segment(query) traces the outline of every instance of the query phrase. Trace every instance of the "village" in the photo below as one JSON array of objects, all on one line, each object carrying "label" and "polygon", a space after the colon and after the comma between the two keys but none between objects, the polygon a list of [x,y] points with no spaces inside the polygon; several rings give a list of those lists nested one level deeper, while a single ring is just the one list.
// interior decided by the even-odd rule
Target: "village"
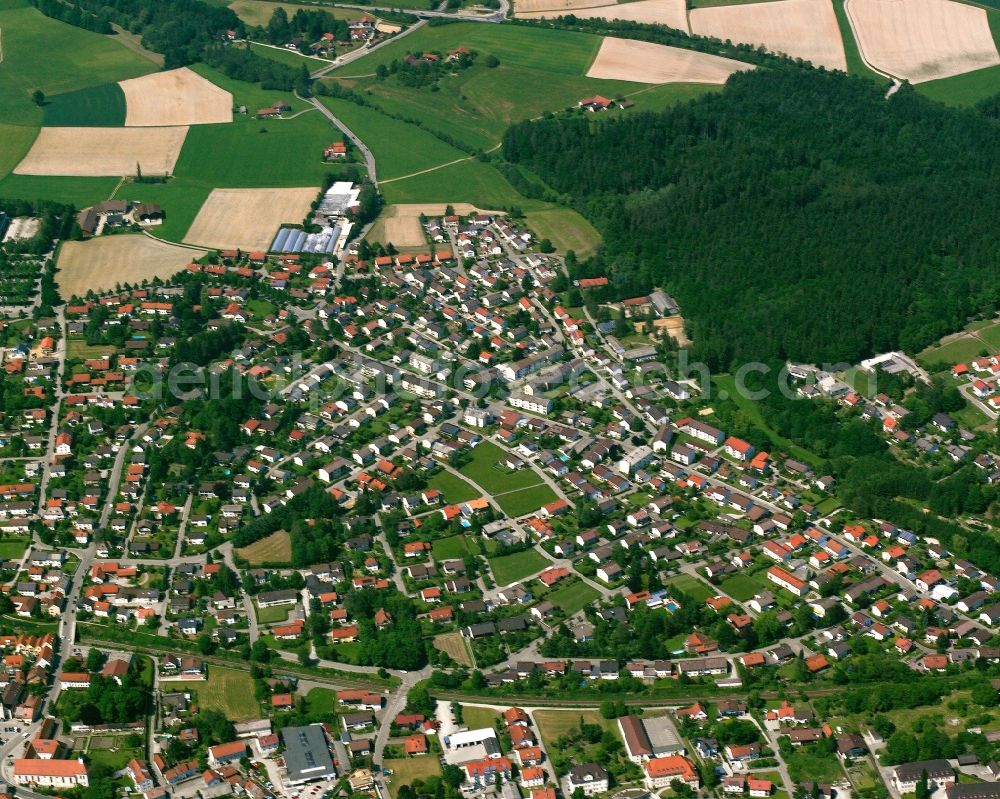
[{"label": "village", "polygon": [[[994,799],[997,748],[998,578],[929,538],[846,510],[837,498],[837,481],[808,460],[761,450],[723,426],[704,381],[675,374],[665,364],[684,330],[679,305],[664,291],[592,308],[584,297],[605,287],[607,278],[568,279],[563,255],[551,254],[517,217],[451,212],[419,218],[423,246],[397,248],[337,231],[338,248],[292,246],[280,230],[268,251],[217,250],[166,281],[67,299],[53,314],[4,323],[0,540],[5,663],[0,775],[20,788],[69,791],[101,781],[146,796],[407,796],[440,779],[469,796],[544,799],[617,794],[869,797],[923,793],[949,799]],[[798,394],[868,422],[901,451],[974,466],[993,481],[997,456],[946,413],[905,434],[892,422],[906,416],[893,389],[864,400],[844,379],[791,365]],[[956,696],[943,736],[905,730],[898,715],[924,703],[889,693],[881,706],[865,701],[865,673],[887,669],[911,695]],[[978,396],[996,368],[980,361],[954,369]],[[327,211],[338,220],[358,198],[349,185],[333,185]],[[867,366],[872,375],[911,365],[888,357]],[[118,206],[93,209],[115,223]]]}]

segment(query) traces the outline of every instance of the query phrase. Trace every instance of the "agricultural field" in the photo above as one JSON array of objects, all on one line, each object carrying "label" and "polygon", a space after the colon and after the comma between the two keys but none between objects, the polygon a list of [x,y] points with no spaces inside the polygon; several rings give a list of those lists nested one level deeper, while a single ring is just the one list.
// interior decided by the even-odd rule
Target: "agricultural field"
[{"label": "agricultural field", "polygon": [[[637,1],[618,4],[596,4],[592,7],[575,9],[571,13],[580,18],[617,19],[650,24],[659,24],[689,33],[686,0],[635,0]],[[555,17],[567,12],[557,8],[552,10],[518,12],[517,16],[525,18],[536,18]]]},{"label": "agricultural field", "polygon": [[289,563],[291,559],[291,542],[289,533],[285,531],[278,531],[248,546],[234,550],[236,554],[251,566],[259,566],[274,563]]},{"label": "agricultural field", "polygon": [[697,83],[722,84],[735,72],[754,67],[735,60],[690,50],[640,41],[606,37],[603,41],[597,56],[586,73],[588,77],[656,84],[667,83]]},{"label": "agricultural field", "polygon": [[290,189],[214,189],[205,201],[185,236],[185,241],[192,244],[217,248],[239,248],[247,250],[266,250],[281,223],[300,223],[309,211],[311,203],[319,189],[307,187]]},{"label": "agricultural field", "polygon": [[174,275],[194,259],[202,257],[206,251],[179,247],[153,239],[141,234],[123,234],[78,242],[63,242],[57,260],[56,281],[63,297],[83,296],[90,290],[113,289],[116,284],[137,283],[157,277],[165,279]]},{"label": "agricultural field", "polygon": [[1000,66],[994,66],[943,79],[924,82],[917,85],[917,91],[933,100],[955,106],[971,106],[996,93],[997,86],[1000,85]]},{"label": "agricultural field", "polygon": [[111,197],[121,178],[104,177],[32,176],[10,174],[0,181],[0,197],[33,199],[44,198],[59,202],[74,204],[79,209]]},{"label": "agricultural field", "polygon": [[254,686],[249,672],[240,670],[224,668],[213,665],[209,667],[207,680],[203,683],[191,684],[188,689],[197,693],[197,705],[203,709],[212,709],[220,711],[229,719],[235,722],[258,718],[260,714],[260,707],[254,695]]},{"label": "agricultural field", "polygon": [[459,632],[442,633],[434,637],[433,642],[434,647],[439,650],[446,653],[454,662],[462,666],[470,667],[474,666],[466,641]]},{"label": "agricultural field", "polygon": [[847,63],[836,15],[831,0],[776,0],[772,2],[693,9],[690,13],[691,29],[694,34],[762,46],[772,51],[807,60],[818,66],[846,71]]},{"label": "agricultural field", "polygon": [[551,602],[565,613],[567,617],[572,615],[597,600],[599,596],[598,591],[582,581],[578,580],[557,588],[546,595],[545,599]]},{"label": "agricultural field", "polygon": [[950,0],[909,0],[906,4],[873,0],[846,0],[845,6],[863,56],[874,68],[914,83],[944,78],[1000,64],[1000,57],[992,35],[986,10]]},{"label": "agricultural field", "polygon": [[[575,106],[581,98],[599,93],[612,98],[644,89],[642,82],[593,78],[586,75],[601,46],[602,38],[591,34],[536,28],[457,23],[450,25],[424,28],[332,73],[338,80],[360,92],[372,92],[365,99],[393,113],[420,120],[427,129],[445,132],[469,146],[486,150],[496,147],[510,123]],[[410,51],[435,51],[443,53],[464,46],[479,53],[472,66],[437,81],[436,87],[408,87],[392,76],[380,81],[374,75],[377,66],[401,59]],[[490,69],[484,62],[489,54],[499,59],[499,65]],[[459,150],[455,156],[435,158],[438,164],[467,155]],[[395,171],[383,173],[380,161],[380,177],[395,177]],[[372,145],[362,132],[358,134],[367,144]],[[532,92],[524,92],[524,86],[532,86]]]},{"label": "agricultural field", "polygon": [[44,109],[43,124],[48,127],[64,126],[71,127],[77,126],[112,127],[124,125],[126,116],[126,98],[119,83],[108,83],[48,97]]},{"label": "agricultural field", "polygon": [[46,127],[41,129],[27,155],[14,169],[14,174],[41,176],[77,176],[82,177],[135,175],[139,168],[146,175],[168,175],[174,171],[188,129],[184,127],[154,128],[150,129],[79,127]]},{"label": "agricultural field", "polygon": [[508,555],[489,558],[490,567],[497,585],[505,586],[522,580],[542,570],[549,564],[549,560],[532,548]]},{"label": "agricultural field", "polygon": [[190,125],[233,122],[233,99],[231,94],[188,68],[180,68],[119,82],[126,101],[125,125],[131,127]]}]

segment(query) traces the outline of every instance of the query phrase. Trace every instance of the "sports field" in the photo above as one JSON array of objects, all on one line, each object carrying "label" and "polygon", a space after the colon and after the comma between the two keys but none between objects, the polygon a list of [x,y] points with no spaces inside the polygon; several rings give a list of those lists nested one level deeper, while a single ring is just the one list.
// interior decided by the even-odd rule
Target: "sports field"
[{"label": "sports field", "polygon": [[56,281],[63,297],[84,296],[88,290],[100,291],[114,288],[116,284],[135,284],[158,277],[165,279],[177,273],[193,260],[204,255],[205,251],[188,249],[157,241],[142,234],[124,234],[97,238],[87,241],[67,241],[62,244],[57,261]]},{"label": "sports field", "polygon": [[15,174],[47,176],[112,176],[135,175],[138,167],[147,175],[161,175],[173,173],[188,129],[184,127],[171,127],[143,129],[82,127],[44,127],[39,133],[27,155],[14,169]]},{"label": "sports field", "polygon": [[237,549],[236,554],[241,558],[245,560],[252,566],[258,566],[271,563],[289,563],[291,559],[291,545],[290,536],[287,531],[278,531],[248,546]]},{"label": "sports field", "polygon": [[232,189],[214,189],[209,195],[185,236],[186,243],[213,248],[238,248],[248,250],[267,250],[281,223],[300,223],[308,212],[312,201],[318,193],[318,187],[300,188]]},{"label": "sports field", "polygon": [[530,549],[512,554],[489,558],[490,566],[496,583],[502,587],[524,579],[541,571],[551,562],[534,549]]},{"label": "sports field", "polygon": [[232,121],[233,100],[232,95],[186,67],[123,81],[119,85],[125,98],[127,111],[124,125],[131,127],[146,127],[219,123],[227,123]]},{"label": "sports field", "polygon": [[254,695],[254,685],[249,672],[240,670],[223,668],[214,665],[209,667],[207,680],[203,683],[191,683],[188,689],[197,692],[197,705],[203,709],[212,709],[220,711],[230,720],[234,722],[250,720],[260,716],[261,708]]}]

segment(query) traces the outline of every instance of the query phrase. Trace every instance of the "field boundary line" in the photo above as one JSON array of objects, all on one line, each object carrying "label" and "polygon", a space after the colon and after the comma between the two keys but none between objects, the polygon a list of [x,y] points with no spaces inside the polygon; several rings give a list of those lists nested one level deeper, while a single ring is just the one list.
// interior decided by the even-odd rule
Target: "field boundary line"
[{"label": "field boundary line", "polygon": [[181,242],[174,242],[156,236],[147,230],[143,229],[141,232],[149,238],[161,243],[186,249],[202,252],[213,249],[209,247],[201,247],[194,245]]},{"label": "field boundary line", "polygon": [[[874,72],[893,81],[894,85],[898,85],[902,79],[883,70],[876,67],[867,59],[858,34],[858,29],[853,17],[851,10],[851,0],[844,0],[843,7],[856,43],[859,55],[864,64]],[[892,87],[889,94],[894,93]]]},{"label": "field boundary line", "polygon": [[[475,159],[478,156],[471,155],[429,168],[405,175],[379,181],[379,185],[407,179],[448,167],[456,164]],[[484,152],[491,153],[502,147],[502,141]]]}]

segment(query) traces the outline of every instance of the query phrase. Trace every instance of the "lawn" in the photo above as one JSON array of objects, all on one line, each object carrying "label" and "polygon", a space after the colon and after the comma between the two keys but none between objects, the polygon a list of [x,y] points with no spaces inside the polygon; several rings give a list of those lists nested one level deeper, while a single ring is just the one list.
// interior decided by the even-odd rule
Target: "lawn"
[{"label": "lawn", "polygon": [[[156,67],[109,37],[87,31],[46,17],[24,0],[0,0],[0,30],[2,34],[3,62],[0,71],[0,105],[4,110],[0,135],[0,176],[6,175],[27,150],[42,122],[45,110],[31,102],[31,95],[37,88],[49,97],[152,72]],[[19,126],[28,129],[24,131],[11,131],[6,128]]]},{"label": "lawn", "polygon": [[548,559],[533,549],[529,549],[509,555],[504,555],[488,559],[497,585],[507,585],[524,579],[543,570],[549,563]]},{"label": "lawn", "polygon": [[797,784],[809,780],[826,783],[838,782],[844,778],[843,771],[835,754],[828,752],[822,752],[810,745],[805,745],[794,748],[792,755],[785,760],[787,764],[792,781]]},{"label": "lawn", "polygon": [[455,535],[445,538],[438,539],[432,542],[432,553],[435,560],[462,559],[466,557],[470,552],[464,535]]},{"label": "lawn", "polygon": [[274,563],[282,564],[291,562],[291,547],[290,534],[286,531],[278,531],[250,545],[236,550],[237,555],[248,562],[252,566],[257,566]]},{"label": "lawn", "polygon": [[143,758],[144,750],[140,747],[134,748],[122,747],[114,750],[93,748],[89,749],[84,755],[90,766],[101,765],[108,766],[113,772],[124,768],[132,758]]},{"label": "lawn", "polygon": [[255,698],[253,681],[249,672],[240,670],[223,668],[212,665],[209,669],[207,680],[195,688],[193,684],[188,687],[197,693],[197,704],[202,709],[213,709],[221,711],[229,720],[236,722],[259,718],[261,711],[259,704]]},{"label": "lawn", "polygon": [[500,718],[500,713],[493,709],[485,707],[463,705],[463,723],[470,729],[493,728],[496,720]]},{"label": "lawn", "polygon": [[263,624],[273,624],[285,621],[294,606],[289,604],[279,605],[262,608],[255,603],[255,609],[258,623]]},{"label": "lawn", "polygon": [[701,602],[716,594],[708,584],[697,578],[687,573],[682,573],[668,580],[667,583],[690,596],[697,602]]},{"label": "lawn", "polygon": [[561,610],[568,616],[572,615],[595,601],[599,596],[599,592],[584,582],[578,580],[562,586],[549,593],[545,598]]},{"label": "lawn", "polygon": [[424,756],[398,759],[386,759],[381,765],[392,772],[392,777],[389,786],[390,796],[395,799],[401,787],[411,783],[416,779],[423,779],[440,774],[440,765],[437,757],[428,754]]},{"label": "lawn", "polygon": [[442,492],[445,502],[451,504],[464,502],[479,497],[480,493],[477,489],[461,478],[443,469],[428,479],[428,487],[437,489]]},{"label": "lawn", "polygon": [[594,710],[571,711],[553,710],[536,710],[533,714],[533,718],[538,728],[544,748],[552,749],[556,740],[563,736],[572,729],[578,729],[581,719],[587,724],[599,724],[607,730],[617,731],[617,725],[615,720],[604,719]]},{"label": "lawn", "polygon": [[28,537],[14,537],[8,538],[0,539],[0,559],[6,560],[15,559],[20,559],[27,548],[29,541]]},{"label": "lawn", "polygon": [[336,698],[337,690],[325,688],[317,687],[311,689],[305,697],[307,707],[311,713],[321,713],[331,715],[335,714],[337,700]]},{"label": "lawn", "polygon": [[85,340],[79,339],[69,339],[67,342],[67,357],[71,359],[83,359],[107,356],[115,352],[115,347],[112,345],[88,345]]},{"label": "lawn", "polygon": [[575,211],[561,208],[550,208],[526,213],[527,226],[536,234],[538,239],[548,238],[559,253],[563,254],[568,250],[574,250],[578,257],[585,258],[593,254],[601,242],[600,234],[588,221]]},{"label": "lawn", "polygon": [[762,582],[754,576],[744,573],[738,573],[720,582],[720,588],[724,593],[739,602],[745,602],[761,591],[764,586]]},{"label": "lawn", "polygon": [[762,431],[767,433],[774,442],[793,457],[817,467],[821,464],[820,459],[814,454],[785,438],[766,424],[755,401],[743,395],[738,389],[734,378],[729,375],[718,375],[713,378],[717,396],[720,400],[727,399],[733,402],[745,413],[752,423]]},{"label": "lawn", "polygon": [[473,448],[470,461],[459,470],[484,490],[494,495],[542,484],[542,477],[529,466],[513,472],[498,465],[506,457],[506,453],[498,446],[488,441],[484,441]]},{"label": "lawn", "polygon": [[126,115],[126,99],[120,86],[117,81],[48,97],[44,108],[43,125],[48,126],[124,126]]},{"label": "lawn", "polygon": [[540,484],[526,488],[502,494],[493,495],[495,500],[503,511],[508,516],[516,518],[535,511],[545,505],[559,499],[554,491],[546,484]]}]

